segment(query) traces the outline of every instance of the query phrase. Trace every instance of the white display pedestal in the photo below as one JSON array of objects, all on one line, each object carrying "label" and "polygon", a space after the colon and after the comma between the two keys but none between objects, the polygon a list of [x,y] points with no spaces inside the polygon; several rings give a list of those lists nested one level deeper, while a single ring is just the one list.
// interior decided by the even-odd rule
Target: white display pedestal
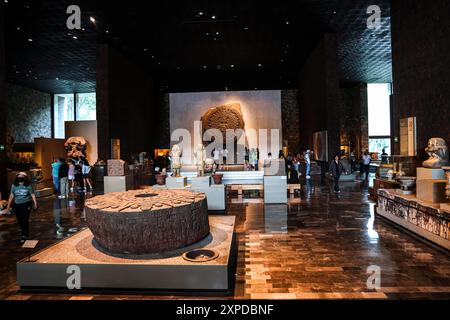
[{"label": "white display pedestal", "polygon": [[126,176],[104,176],[104,194],[110,193],[113,192],[124,192],[133,189],[133,177],[132,175],[128,175]]},{"label": "white display pedestal", "polygon": [[287,193],[287,176],[264,176],[264,203],[269,204],[280,204],[288,202]]},{"label": "white display pedestal", "polygon": [[447,201],[445,191],[446,193],[446,184],[447,180],[427,179],[417,180],[416,191],[417,200],[429,202],[434,204],[439,203],[446,203]]},{"label": "white display pedestal", "polygon": [[431,180],[429,179],[438,180],[444,180],[447,178],[443,169],[433,169],[421,167],[417,167],[417,181],[422,180]]},{"label": "white display pedestal", "polygon": [[224,184],[218,185],[211,185],[207,187],[199,188],[194,188],[193,183],[192,186],[188,189],[192,191],[205,193],[207,200],[208,210],[221,211],[226,209],[226,188]]},{"label": "white display pedestal", "polygon": [[211,177],[209,176],[203,176],[201,177],[193,177],[191,178],[191,182],[192,188],[208,188],[211,184]]},{"label": "white display pedestal", "polygon": [[440,210],[444,211],[446,213],[450,214],[450,203],[443,203],[445,204],[440,204]]},{"label": "white display pedestal", "polygon": [[167,189],[184,189],[187,185],[187,177],[167,177],[166,180],[166,185]]}]

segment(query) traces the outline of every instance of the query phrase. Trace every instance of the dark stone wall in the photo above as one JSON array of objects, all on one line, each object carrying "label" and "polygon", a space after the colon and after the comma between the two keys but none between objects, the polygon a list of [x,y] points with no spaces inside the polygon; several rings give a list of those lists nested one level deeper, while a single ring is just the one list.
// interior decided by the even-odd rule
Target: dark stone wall
[{"label": "dark stone wall", "polygon": [[319,131],[328,130],[328,142],[329,158],[339,151],[340,143],[340,132],[341,124],[345,121],[345,117],[340,98],[336,38],[335,34],[325,34],[323,38],[313,51],[305,63],[300,72],[299,78],[300,132],[300,148],[303,150],[313,147],[313,133]]},{"label": "dark stone wall", "polygon": [[[420,0],[397,0],[392,2],[391,13],[392,19],[392,37],[393,79],[394,90],[393,103],[393,137],[399,137],[399,119],[415,116],[417,120],[417,144],[419,157],[422,161],[427,156],[423,150],[429,138],[437,136],[445,139],[450,144],[450,131],[449,127],[450,109],[450,0],[440,0],[426,1]],[[393,150],[397,155],[400,151],[400,144],[393,141]]]},{"label": "dark stone wall", "polygon": [[162,149],[166,149],[170,148],[170,138],[171,134],[170,129],[170,107],[169,94],[161,92],[157,94],[157,111],[153,116],[155,120],[155,124],[153,127],[152,135],[154,138],[154,148]]},{"label": "dark stone wall", "polygon": [[300,110],[299,101],[298,90],[281,90],[281,103],[282,125],[283,147],[287,141],[288,148],[291,153],[295,153],[300,152]]},{"label": "dark stone wall", "polygon": [[[4,101],[6,69],[5,54],[5,41],[4,10],[3,6],[0,6],[0,145],[5,145],[6,141],[6,127],[5,106]],[[0,199],[6,197],[7,193],[7,180],[6,176],[7,168],[6,164],[7,162],[6,154],[5,150],[0,150],[0,191],[1,195]]]},{"label": "dark stone wall", "polygon": [[16,143],[33,143],[35,137],[42,137],[51,138],[52,134],[51,107],[51,94],[45,93],[17,85],[11,84],[6,84],[5,89],[5,98],[6,118],[7,128],[14,138]]},{"label": "dark stone wall", "polygon": [[99,45],[97,68],[97,108],[99,139],[99,159],[110,159],[110,138],[121,139],[121,158],[130,162],[132,155],[141,152],[151,153],[154,139],[152,135],[155,122],[153,87],[153,82],[150,76],[139,66],[124,56],[117,50],[108,45]]},{"label": "dark stone wall", "polygon": [[355,154],[358,155],[363,151],[368,150],[368,111],[367,88],[367,84],[363,83],[359,83],[351,86],[346,85],[346,86],[340,88],[341,99],[345,117],[345,122],[341,124],[340,135],[341,145],[348,145]]}]

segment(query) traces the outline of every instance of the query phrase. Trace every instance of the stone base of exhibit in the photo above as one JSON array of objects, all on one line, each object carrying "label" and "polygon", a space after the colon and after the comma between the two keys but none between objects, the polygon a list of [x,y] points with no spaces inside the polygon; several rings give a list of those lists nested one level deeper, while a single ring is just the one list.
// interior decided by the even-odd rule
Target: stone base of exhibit
[{"label": "stone base of exhibit", "polygon": [[419,167],[415,170],[417,170],[417,180],[427,180],[431,179],[442,180],[446,179],[445,173],[443,169],[435,169],[420,167]]},{"label": "stone base of exhibit", "polygon": [[225,185],[221,184],[222,185],[211,185],[207,187],[200,187],[194,188],[193,185],[188,189],[196,192],[201,192],[206,195],[207,201],[208,210],[217,211],[222,211],[226,210],[226,189]]},{"label": "stone base of exhibit", "polygon": [[191,187],[194,189],[199,189],[208,188],[211,184],[211,176],[203,176],[201,177],[192,177],[191,180]]},{"label": "stone base of exhibit", "polygon": [[187,177],[181,176],[183,177],[167,177],[166,180],[166,185],[167,189],[184,189],[187,185]]},{"label": "stone base of exhibit", "polygon": [[104,176],[104,192],[105,194],[113,192],[124,192],[133,189],[133,176],[129,175],[125,176]]},{"label": "stone base of exhibit", "polygon": [[[72,236],[17,263],[17,278],[21,289],[67,289],[67,282],[72,273],[68,271],[69,266],[76,266],[80,268],[81,289],[137,289],[160,290],[186,290],[225,291],[229,289],[229,285],[234,273],[232,269],[234,253],[233,254],[235,217],[231,216],[209,216],[210,233],[202,240],[184,248],[160,253],[141,255],[128,255],[107,253],[95,244],[93,235],[89,229],[85,229]],[[183,258],[183,254],[197,249],[206,249],[216,252],[216,258],[210,261],[198,262],[189,261]]]},{"label": "stone base of exhibit", "polygon": [[288,202],[287,191],[287,176],[264,176],[264,203],[269,204],[283,204]]},{"label": "stone base of exhibit", "polygon": [[448,211],[442,209],[442,205],[421,201],[417,199],[415,195],[400,195],[395,190],[381,189],[378,192],[378,203],[376,211],[377,214],[405,228],[414,233],[447,249],[450,250],[450,215]]}]

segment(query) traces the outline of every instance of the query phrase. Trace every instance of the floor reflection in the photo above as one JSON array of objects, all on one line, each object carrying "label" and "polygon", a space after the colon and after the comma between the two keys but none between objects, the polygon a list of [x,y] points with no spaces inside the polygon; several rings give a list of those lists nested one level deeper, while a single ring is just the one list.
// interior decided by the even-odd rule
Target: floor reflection
[{"label": "floor reflection", "polygon": [[[341,193],[337,196],[326,179],[314,178],[301,181],[302,188],[287,205],[264,205],[260,192],[245,192],[240,200],[236,193],[230,192],[227,205],[227,214],[236,216],[236,235],[238,243],[238,257],[235,288],[230,298],[254,299],[295,298],[437,298],[450,298],[450,254],[417,239],[390,224],[374,214],[374,205],[367,200],[367,190],[369,183],[362,181],[341,183]],[[38,246],[32,251],[25,251],[20,247],[18,227],[14,217],[0,217],[0,265],[2,272],[0,279],[0,298],[21,296],[15,277],[15,263],[30,254],[48,246],[86,226],[83,207],[90,194],[77,193],[67,200],[61,200],[54,197],[39,200],[40,210],[32,214],[30,227],[32,238],[39,240]],[[380,266],[382,274],[382,288],[378,291],[368,290],[366,285],[367,277],[367,267],[373,265]],[[144,299],[165,298],[160,296],[115,294],[95,293],[94,299],[116,298],[133,299],[140,298]],[[27,298],[49,299],[72,298],[57,293],[32,293]],[[181,295],[170,298],[183,298]]]}]

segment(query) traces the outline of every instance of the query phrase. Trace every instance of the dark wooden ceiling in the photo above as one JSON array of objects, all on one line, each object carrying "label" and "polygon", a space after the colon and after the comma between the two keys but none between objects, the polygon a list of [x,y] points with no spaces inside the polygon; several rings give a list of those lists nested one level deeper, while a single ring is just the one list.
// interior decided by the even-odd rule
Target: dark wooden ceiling
[{"label": "dark wooden ceiling", "polygon": [[[163,91],[173,91],[295,88],[299,70],[310,53],[325,32],[336,32],[339,45],[340,76],[343,80],[370,82],[391,82],[390,1],[382,0],[377,3],[382,9],[382,28],[375,31],[366,28],[367,8],[373,2],[364,0],[329,0],[265,1],[249,0],[205,1],[142,1],[130,0],[123,3],[108,1],[9,0],[1,3],[6,9],[8,81],[14,82],[52,93],[87,92],[95,90],[96,47],[98,42],[109,42],[149,71]],[[82,31],[69,31],[66,26],[66,8],[73,3],[79,5],[82,11]],[[95,17],[95,25],[90,21],[90,17]]]}]

